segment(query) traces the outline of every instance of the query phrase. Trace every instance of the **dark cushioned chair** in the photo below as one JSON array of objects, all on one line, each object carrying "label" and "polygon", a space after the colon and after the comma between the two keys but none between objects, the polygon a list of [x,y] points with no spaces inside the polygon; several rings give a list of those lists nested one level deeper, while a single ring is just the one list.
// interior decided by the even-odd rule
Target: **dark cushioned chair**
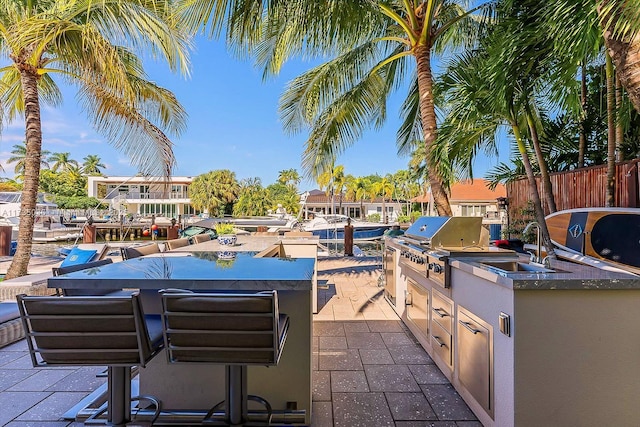
[{"label": "dark cushioned chair", "polygon": [[221,405],[226,404],[224,424],[239,425],[249,421],[247,401],[252,400],[262,403],[267,409],[265,422],[270,423],[272,411],[270,404],[263,398],[247,395],[247,365],[274,366],[278,364],[286,339],[289,326],[289,316],[279,313],[277,291],[269,291],[252,294],[210,293],[193,293],[170,290],[162,292],[163,313],[162,320],[167,357],[170,363],[224,364],[226,369],[225,401],[214,406],[205,417],[205,421],[209,420]]},{"label": "dark cushioned chair", "polygon": [[[84,366],[108,366],[108,401],[106,409],[109,423],[124,424],[131,419],[131,395],[130,390],[131,366],[143,366],[162,349],[162,328],[159,316],[144,316],[138,293],[127,296],[93,296],[50,297],[18,295],[18,305],[32,361],[34,367]],[[141,396],[133,399],[151,400],[156,406],[153,422],[160,412],[160,403],[152,397]],[[93,421],[105,411],[99,411],[88,420]]]}]

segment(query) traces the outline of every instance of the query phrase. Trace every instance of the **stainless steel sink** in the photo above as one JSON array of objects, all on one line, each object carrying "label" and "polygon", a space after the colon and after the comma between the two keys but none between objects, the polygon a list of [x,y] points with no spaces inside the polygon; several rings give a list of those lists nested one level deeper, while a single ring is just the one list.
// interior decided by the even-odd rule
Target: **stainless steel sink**
[{"label": "stainless steel sink", "polygon": [[494,271],[501,274],[508,273],[517,273],[519,272],[524,273],[528,272],[533,273],[551,273],[564,272],[563,270],[549,269],[542,266],[514,260],[515,261],[491,261],[479,262],[478,264],[486,268],[491,271]]}]

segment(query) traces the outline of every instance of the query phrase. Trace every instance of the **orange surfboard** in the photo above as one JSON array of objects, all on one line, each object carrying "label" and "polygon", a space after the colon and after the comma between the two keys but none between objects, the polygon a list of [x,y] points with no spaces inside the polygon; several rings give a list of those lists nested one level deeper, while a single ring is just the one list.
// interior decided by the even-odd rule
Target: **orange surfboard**
[{"label": "orange surfboard", "polygon": [[640,268],[640,209],[628,208],[582,208],[561,211],[548,215],[546,221],[552,242],[561,249],[633,267]]}]

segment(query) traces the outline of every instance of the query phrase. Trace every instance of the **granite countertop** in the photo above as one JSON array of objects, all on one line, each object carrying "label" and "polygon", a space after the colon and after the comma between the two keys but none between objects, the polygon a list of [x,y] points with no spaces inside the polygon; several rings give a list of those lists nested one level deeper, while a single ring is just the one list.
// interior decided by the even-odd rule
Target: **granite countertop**
[{"label": "granite countertop", "polygon": [[533,271],[511,271],[505,272],[484,264],[486,262],[503,262],[515,261],[523,263],[529,263],[528,257],[522,255],[515,257],[450,257],[450,264],[452,268],[456,268],[502,286],[515,290],[611,290],[640,289],[640,277],[611,269],[605,270],[585,265],[558,260],[552,260],[550,269],[554,272],[543,269],[539,272]]},{"label": "granite countertop", "polygon": [[142,289],[180,288],[185,289],[256,290],[286,290],[311,291],[315,262],[312,258],[253,258],[254,253],[220,252],[170,252],[151,256],[141,257],[50,278],[47,286],[58,288],[107,289],[137,288]]}]

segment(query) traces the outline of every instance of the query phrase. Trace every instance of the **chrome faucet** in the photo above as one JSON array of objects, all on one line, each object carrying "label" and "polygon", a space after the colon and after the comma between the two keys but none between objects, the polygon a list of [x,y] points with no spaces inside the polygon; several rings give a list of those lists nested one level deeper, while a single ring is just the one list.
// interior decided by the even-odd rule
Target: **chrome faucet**
[{"label": "chrome faucet", "polygon": [[535,256],[532,252],[531,254],[531,258],[530,262],[534,262],[538,264],[545,264],[541,254],[541,229],[539,223],[534,221],[527,224],[522,233],[522,235],[527,234],[532,227],[536,227],[536,241],[537,251]]}]

